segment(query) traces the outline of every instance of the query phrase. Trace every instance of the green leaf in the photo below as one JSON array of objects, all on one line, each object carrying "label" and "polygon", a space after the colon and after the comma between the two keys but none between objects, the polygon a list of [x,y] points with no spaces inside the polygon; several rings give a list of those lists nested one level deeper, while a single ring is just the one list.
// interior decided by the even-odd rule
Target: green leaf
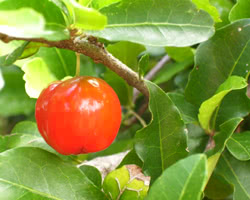
[{"label": "green leaf", "polygon": [[206,197],[207,197],[214,200],[219,199],[217,200],[225,199],[234,192],[234,188],[232,184],[227,181],[223,176],[217,173],[213,173],[209,180],[207,184],[204,192]]},{"label": "green leaf", "polygon": [[26,82],[25,87],[28,95],[33,98],[37,98],[43,89],[47,87],[51,82],[62,79],[66,76],[75,76],[75,69],[76,57],[74,52],[72,51],[62,49],[52,48],[44,48],[42,47],[36,55],[36,57],[24,63],[21,69],[25,72],[24,79]]},{"label": "green leaf", "polygon": [[182,118],[185,124],[194,123],[195,123],[199,120],[197,118],[198,112],[197,108],[193,105],[186,101],[185,96],[183,94],[171,92],[172,93],[168,93],[168,95],[172,101],[178,109],[180,112]]},{"label": "green leaf", "polygon": [[211,131],[210,122],[210,121],[215,110],[219,108],[221,102],[226,95],[233,90],[239,90],[244,88],[248,85],[245,79],[241,77],[237,76],[231,76],[222,84],[221,84],[214,96],[213,96],[207,100],[202,103],[199,110],[199,116],[198,114],[199,121],[202,127],[209,132]]},{"label": "green leaf", "polygon": [[138,66],[139,77],[142,78],[146,72],[147,69],[149,65],[149,54],[147,53],[145,54],[141,57],[139,61]]},{"label": "green leaf", "polygon": [[188,0],[136,0],[138,1],[130,0],[126,0],[111,5],[100,10],[100,12],[108,17],[108,24],[104,30],[97,32],[90,32],[94,35],[112,41],[128,41],[146,45],[157,46],[189,46],[207,40],[214,32],[213,21],[209,14],[201,10],[199,10]]},{"label": "green leaf", "polygon": [[182,62],[186,60],[194,57],[194,55],[193,51],[191,47],[166,47],[166,51],[169,56],[173,59],[178,62]]},{"label": "green leaf", "polygon": [[88,165],[82,165],[78,168],[86,175],[84,176],[88,177],[88,179],[92,181],[93,184],[97,187],[101,189],[102,185],[102,178],[101,174],[98,169],[92,166]]},{"label": "green leaf", "polygon": [[232,156],[227,151],[225,152],[224,152],[220,160],[219,161],[216,169],[218,173],[219,173],[228,181],[233,184],[235,189],[234,192],[233,199],[236,200],[249,200],[250,198],[250,189],[249,185],[250,175],[250,161],[247,161],[243,162],[236,159]]},{"label": "green leaf", "polygon": [[98,10],[102,8],[110,5],[121,1],[122,0],[92,0],[91,6],[96,9],[98,9]]},{"label": "green leaf", "polygon": [[249,14],[250,6],[250,0],[237,0],[237,2],[232,9],[229,15],[229,19],[231,22],[234,21],[245,18],[250,18],[250,12]]},{"label": "green leaf", "polygon": [[228,141],[226,147],[227,145],[227,148],[232,155],[239,160],[244,161],[250,160],[250,131],[245,131],[247,132],[238,133],[233,135]]},{"label": "green leaf", "polygon": [[0,67],[6,66],[10,66],[11,65],[21,56],[24,51],[26,47],[29,43],[30,42],[23,42],[22,45],[17,48],[11,53],[4,56],[0,57]]},{"label": "green leaf", "polygon": [[222,21],[223,22],[219,22],[215,24],[216,29],[220,28],[228,24],[230,24],[230,22],[228,18],[229,14],[229,11],[230,13],[232,6],[233,8],[233,2],[229,0],[210,0],[211,4],[216,7],[220,14],[220,18]]},{"label": "green leaf", "polygon": [[[48,67],[44,61],[40,58],[34,58],[23,65],[22,70],[25,72],[24,79],[26,83],[25,84],[26,91],[29,96],[33,98],[38,98],[42,90],[48,86],[49,84],[50,83],[57,80],[55,76],[49,71]],[[38,79],[37,77],[41,77],[43,79]]]},{"label": "green leaf", "polygon": [[28,199],[42,199],[40,200],[58,199],[67,200],[72,199],[90,199],[103,200],[107,199],[103,192],[98,188],[76,167],[68,163],[63,162],[56,156],[41,149],[29,147],[23,147],[21,148],[13,149],[0,154],[0,199],[5,200]]},{"label": "green leaf", "polygon": [[193,58],[190,58],[182,62],[172,63],[167,64],[163,66],[163,67],[156,75],[153,80],[154,83],[159,84],[163,83],[168,81],[176,75],[190,66],[193,65]]},{"label": "green leaf", "polygon": [[[141,45],[129,42],[123,41],[125,42],[120,42],[108,46],[107,49],[110,53],[121,61],[135,71],[136,69],[137,71],[137,56],[146,49],[145,48],[145,47]],[[126,105],[128,106],[132,105],[132,87],[129,86],[124,79],[123,79],[113,72],[109,70],[107,70],[104,75],[104,80],[114,89],[118,96],[122,105]]]},{"label": "green leaf", "polygon": [[74,22],[73,26],[77,28],[88,30],[99,30],[104,28],[107,23],[107,17],[96,10],[94,9],[85,7],[81,5],[73,0],[71,2],[71,3],[73,7],[74,17]]},{"label": "green leaf", "polygon": [[[47,0],[42,1],[30,0],[23,0],[21,4],[19,0],[4,0],[0,2],[0,20],[1,24],[0,28],[0,32],[11,36],[25,38],[44,38],[48,40],[54,41],[68,39],[69,37],[69,32],[66,28],[66,24],[61,9],[55,4],[51,1]],[[50,14],[53,13],[53,15]]]},{"label": "green leaf", "polygon": [[146,199],[147,200],[165,199],[182,200],[192,199],[193,200],[200,200],[202,193],[203,189],[205,188],[207,176],[207,160],[205,154],[195,154],[197,155],[190,156],[186,158],[179,161],[164,171],[164,172],[155,182],[152,186]]},{"label": "green leaf", "polygon": [[206,152],[206,153],[208,156],[209,157],[216,154],[217,153],[222,153],[225,148],[228,141],[233,134],[235,130],[240,123],[243,119],[241,118],[233,118],[224,123],[220,125],[220,132],[219,132],[214,136],[215,146],[214,148]]},{"label": "green leaf", "polygon": [[33,135],[40,136],[40,134],[38,130],[37,125],[35,122],[27,121],[24,121],[17,123],[13,129],[12,129],[11,133],[14,134],[28,134]]},{"label": "green leaf", "polygon": [[202,153],[204,152],[209,139],[209,137],[204,131],[198,124],[189,124],[187,125],[188,133],[188,148],[189,154]]},{"label": "green leaf", "polygon": [[205,42],[200,45],[196,52],[195,62],[195,66],[190,75],[188,84],[185,93],[186,99],[194,104],[199,105],[204,101],[214,95],[219,86],[228,78],[232,75],[235,75],[245,77],[250,70],[250,56],[249,58],[250,48],[249,36],[250,32],[250,19],[246,19],[235,22],[224,28],[218,30],[214,36],[209,40]]},{"label": "green leaf", "polygon": [[148,189],[148,188],[143,181],[136,177],[137,173],[134,173],[139,169],[135,168],[136,169],[132,168],[135,172],[131,171],[125,166],[121,168],[120,168],[109,173],[105,178],[103,184],[103,188],[106,194],[107,194],[113,199],[119,199],[124,200],[128,199],[139,200],[144,199],[147,193]]},{"label": "green leaf", "polygon": [[25,87],[24,86],[25,82],[22,78],[23,76],[23,72],[18,68],[14,66],[11,66],[7,68],[1,68],[2,74],[4,81],[4,86],[0,92],[0,115],[6,117],[12,116],[15,115],[29,115],[34,112],[35,106],[35,100],[28,97],[25,91]]},{"label": "green leaf", "polygon": [[140,130],[136,134],[136,138],[135,149],[140,159],[144,162],[143,169],[146,175],[151,176],[151,180],[152,182],[168,167],[187,155],[187,150],[186,152],[187,144],[187,140],[184,123],[182,120],[179,112],[167,94],[156,85],[148,81],[146,83],[150,93],[149,107],[152,114],[152,119],[150,124],[146,127]]},{"label": "green leaf", "polygon": [[247,89],[247,88],[240,90],[236,90],[231,92],[227,95],[226,95],[221,103],[220,108],[217,115],[216,122],[216,129],[219,127],[217,126],[232,118],[239,117],[244,118],[242,117],[246,117],[249,114],[250,110],[250,101],[246,93]]},{"label": "green leaf", "polygon": [[134,148],[129,152],[128,152],[126,156],[123,159],[117,168],[119,168],[125,165],[132,164],[136,165],[140,167],[144,166],[143,165],[143,163],[136,153],[136,152]]},{"label": "green leaf", "polygon": [[213,18],[215,22],[219,22],[221,21],[219,13],[217,9],[215,8],[217,7],[212,6],[209,1],[210,0],[201,0],[203,1],[197,0],[192,0],[192,1],[197,7],[198,8],[203,10],[209,13]]},{"label": "green leaf", "polygon": [[211,176],[214,169],[222,152],[223,152],[229,139],[232,135],[237,127],[243,119],[239,118],[233,118],[224,123],[220,125],[220,132],[215,135],[214,137],[215,147],[212,149],[206,152],[206,153],[208,157],[208,171],[209,177]]}]

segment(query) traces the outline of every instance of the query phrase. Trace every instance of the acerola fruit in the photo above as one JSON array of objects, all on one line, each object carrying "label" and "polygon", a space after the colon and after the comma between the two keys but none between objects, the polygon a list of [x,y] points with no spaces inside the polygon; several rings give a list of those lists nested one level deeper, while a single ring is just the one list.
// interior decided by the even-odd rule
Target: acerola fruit
[{"label": "acerola fruit", "polygon": [[51,84],[47,88],[43,90],[38,99],[36,105],[35,115],[39,131],[46,142],[58,152],[64,155],[88,153],[100,151],[108,147],[114,140],[118,132],[121,121],[121,106],[118,97],[114,91],[104,80],[97,78],[86,76],[82,76],[62,81],[58,81]]}]

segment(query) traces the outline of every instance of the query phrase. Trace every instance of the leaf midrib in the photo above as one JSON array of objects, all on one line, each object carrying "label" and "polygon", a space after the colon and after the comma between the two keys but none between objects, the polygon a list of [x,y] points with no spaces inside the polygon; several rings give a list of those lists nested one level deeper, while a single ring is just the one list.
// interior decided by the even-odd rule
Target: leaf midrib
[{"label": "leaf midrib", "polygon": [[15,183],[7,180],[5,180],[1,178],[0,177],[0,182],[6,183],[17,187],[20,188],[24,189],[36,194],[40,195],[44,197],[50,198],[54,200],[63,200],[58,198],[47,194],[36,190],[34,190],[28,187],[18,184]]}]

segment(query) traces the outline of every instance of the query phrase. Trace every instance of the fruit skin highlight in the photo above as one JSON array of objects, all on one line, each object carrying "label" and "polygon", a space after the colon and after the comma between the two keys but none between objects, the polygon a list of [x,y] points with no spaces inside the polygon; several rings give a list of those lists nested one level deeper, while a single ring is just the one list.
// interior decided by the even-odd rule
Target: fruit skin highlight
[{"label": "fruit skin highlight", "polygon": [[121,106],[118,98],[114,90],[102,79],[88,76],[79,76],[67,80],[54,82],[41,92],[36,104],[35,115],[39,131],[47,143],[59,153],[65,155],[88,153],[100,151],[108,147],[113,141],[118,133],[121,122]]}]

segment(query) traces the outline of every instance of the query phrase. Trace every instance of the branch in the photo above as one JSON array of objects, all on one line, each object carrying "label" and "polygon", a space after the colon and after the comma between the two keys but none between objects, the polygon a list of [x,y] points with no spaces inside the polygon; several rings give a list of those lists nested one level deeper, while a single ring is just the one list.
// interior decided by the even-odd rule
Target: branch
[{"label": "branch", "polygon": [[102,43],[99,43],[96,38],[92,36],[82,35],[83,36],[76,35],[76,31],[72,29],[71,34],[71,38],[68,40],[56,41],[49,41],[44,39],[36,38],[21,38],[11,37],[4,34],[0,34],[0,40],[7,43],[13,40],[22,40],[47,44],[50,47],[54,47],[71,50],[75,52],[83,54],[92,58],[95,63],[101,63],[117,74],[125,80],[131,86],[137,88],[141,92],[147,97],[149,96],[149,92],[143,80],[140,80],[138,74],[131,69],[116,58],[113,55],[106,51]]}]

